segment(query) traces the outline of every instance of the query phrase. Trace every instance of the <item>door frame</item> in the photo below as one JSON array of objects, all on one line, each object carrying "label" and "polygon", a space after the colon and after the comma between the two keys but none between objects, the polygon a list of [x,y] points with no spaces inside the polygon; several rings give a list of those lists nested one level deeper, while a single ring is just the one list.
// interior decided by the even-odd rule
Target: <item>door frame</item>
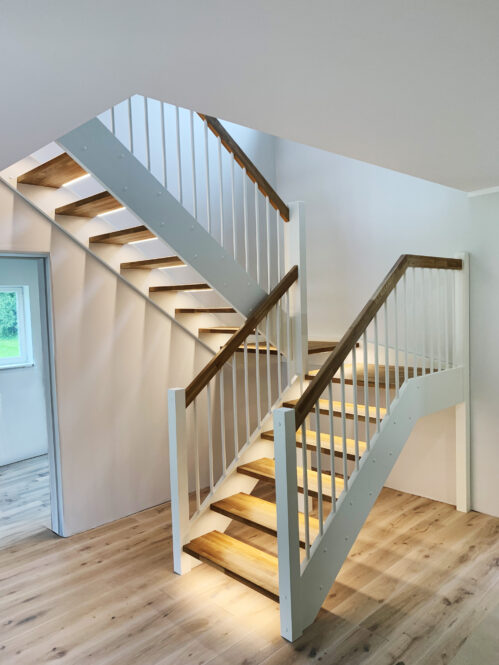
[{"label": "door frame", "polygon": [[47,370],[44,374],[43,380],[46,399],[46,407],[48,438],[48,451],[51,519],[51,530],[60,536],[64,536],[63,501],[60,450],[60,443],[56,373],[54,324],[50,254],[46,252],[28,252],[0,251],[0,258],[38,259],[38,268],[42,342],[47,354]]}]

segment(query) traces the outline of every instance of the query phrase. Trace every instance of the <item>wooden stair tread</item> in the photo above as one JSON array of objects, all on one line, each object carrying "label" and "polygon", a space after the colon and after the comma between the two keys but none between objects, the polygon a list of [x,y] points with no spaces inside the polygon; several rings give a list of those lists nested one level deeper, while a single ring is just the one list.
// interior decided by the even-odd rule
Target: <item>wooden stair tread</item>
[{"label": "wooden stair tread", "polygon": [[171,267],[183,266],[186,264],[177,256],[169,256],[160,258],[146,259],[121,263],[120,267],[122,270],[131,269],[151,270],[156,268]]},{"label": "wooden stair tread", "polygon": [[224,314],[237,313],[235,309],[231,307],[206,307],[204,308],[179,308],[175,309],[175,314],[183,314],[206,313],[217,313]]},{"label": "wooden stair tread", "polygon": [[193,540],[183,547],[184,551],[198,559],[214,565],[230,576],[267,595],[277,600],[279,595],[278,582],[278,558],[219,531],[212,531]]},{"label": "wooden stair tread", "polygon": [[116,210],[123,208],[122,204],[118,201],[108,192],[105,191],[76,201],[60,207],[55,210],[55,214],[62,215],[90,218]]},{"label": "wooden stair tread", "polygon": [[40,165],[21,175],[17,178],[17,182],[21,184],[27,184],[58,188],[76,178],[86,175],[87,173],[83,168],[66,153],[62,154]]},{"label": "wooden stair tread", "polygon": [[[320,432],[320,444],[322,453],[327,454],[331,454],[331,448],[330,435],[324,432]],[[307,449],[316,451],[316,432],[312,430],[306,430],[306,443]],[[334,434],[334,452],[336,456],[342,456],[343,452],[343,438]],[[347,457],[350,459],[355,459],[355,440],[350,438],[346,438]],[[268,440],[274,441],[274,433],[272,429],[271,431],[262,432],[262,438]],[[301,428],[296,433],[296,441],[297,447],[302,447],[302,433]],[[363,440],[358,442],[360,457],[366,450],[366,444]]]},{"label": "wooden stair tread", "polygon": [[308,353],[311,354],[329,352],[333,351],[336,346],[337,346],[338,342],[317,341],[313,341],[309,340],[308,343]]},{"label": "wooden stair tread", "polygon": [[[277,521],[276,504],[245,493],[239,493],[211,504],[211,509],[219,513],[237,520],[243,523],[275,536],[277,536]],[[319,521],[315,518],[309,516],[309,524],[310,541],[311,543],[319,532]],[[299,513],[299,536],[301,546],[305,546],[305,519],[303,513]]]},{"label": "wooden stair tread", "polygon": [[[353,365],[349,364],[344,366],[344,372],[345,384],[349,385],[353,385]],[[368,364],[368,384],[371,388],[375,386],[375,364]],[[361,363],[357,363],[357,383],[360,387],[364,385],[364,365]],[[385,365],[379,364],[379,386],[384,388],[385,384],[386,374]],[[396,369],[394,365],[389,365],[389,378],[390,386],[395,387],[395,383]],[[405,375],[404,367],[399,366],[399,386],[403,383]],[[318,369],[308,371],[306,378],[310,380],[314,378],[320,370]],[[413,367],[408,367],[408,378],[413,378],[415,375]],[[337,374],[333,379],[333,383],[340,383],[340,378]],[[423,376],[422,368],[418,368],[416,376]],[[427,368],[425,373],[429,373],[429,368]]]},{"label": "wooden stair tread", "polygon": [[157,292],[173,292],[190,291],[207,290],[211,290],[212,287],[205,283],[200,283],[196,284],[169,285],[152,286],[148,289],[150,293]]},{"label": "wooden stair tread", "polygon": [[[198,330],[199,333],[227,334],[233,334],[239,331],[242,326],[213,326],[200,328]],[[251,334],[255,335],[255,330],[251,330]],[[260,345],[265,342],[261,342],[260,344]]]},{"label": "wooden stair tread", "polygon": [[[321,398],[319,400],[319,405],[320,413],[324,415],[329,415],[329,400]],[[345,403],[345,415],[347,419],[354,419],[354,405],[350,403]],[[333,401],[333,413],[336,417],[342,415],[341,401]],[[365,406],[362,404],[357,404],[358,420],[365,420],[366,414]],[[369,422],[376,422],[376,406],[369,406],[368,412]],[[295,408],[298,401],[298,398],[284,402],[283,406],[291,408]],[[380,420],[386,415],[386,409],[380,406]],[[315,412],[315,408],[311,411]]]},{"label": "wooden stair tread", "polygon": [[[238,472],[261,480],[265,480],[275,482],[275,463],[273,459],[267,458],[261,458],[252,462],[238,466]],[[308,469],[308,494],[313,497],[318,497],[318,475],[316,471]],[[324,500],[331,500],[332,496],[332,480],[330,475],[322,473],[322,495]],[[343,477],[335,476],[336,498],[340,495],[344,486]],[[303,469],[297,466],[298,490],[303,492]]]},{"label": "wooden stair tread", "polygon": [[[252,354],[256,354],[256,343],[247,343],[247,349],[248,353]],[[267,353],[267,347],[266,342],[262,341],[259,345],[259,353]],[[277,355],[277,348],[271,344],[269,347],[269,353],[272,355]],[[244,352],[244,344],[237,348],[237,352]]]},{"label": "wooden stair tread", "polygon": [[89,243],[100,243],[122,245],[132,242],[151,239],[156,237],[146,226],[142,225],[134,227],[106,233],[94,236],[89,238]]}]

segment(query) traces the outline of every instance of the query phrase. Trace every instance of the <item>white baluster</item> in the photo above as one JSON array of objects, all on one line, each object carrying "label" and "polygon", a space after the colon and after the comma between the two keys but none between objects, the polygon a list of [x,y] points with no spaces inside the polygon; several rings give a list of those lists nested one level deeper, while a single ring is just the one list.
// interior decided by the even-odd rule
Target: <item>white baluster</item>
[{"label": "white baluster", "polygon": [[332,489],[332,513],[336,512],[336,482],[335,459],[335,444],[334,427],[333,400],[332,381],[328,385],[329,418],[330,451],[330,466]]},{"label": "white baluster", "polygon": [[322,458],[320,436],[320,404],[318,399],[315,406],[315,412],[316,448],[317,476],[318,506],[319,534],[321,537],[323,533],[323,501],[322,478]]},{"label": "white baluster", "polygon": [[249,246],[248,223],[248,212],[247,189],[247,179],[246,168],[243,168],[242,175],[243,199],[243,219],[244,227],[245,249],[245,268],[248,273],[249,270]]},{"label": "white baluster", "polygon": [[223,475],[225,475],[227,467],[226,451],[225,430],[225,410],[224,387],[224,368],[222,367],[219,373],[220,406],[221,428],[221,443],[222,463]]},{"label": "white baluster", "polygon": [[258,192],[259,194],[258,186],[256,182],[254,184],[254,197],[255,219],[256,241],[256,258],[257,280],[258,284],[261,284],[261,278],[260,280],[261,271],[260,232],[259,207]]},{"label": "white baluster", "polygon": [[178,199],[183,206],[182,171],[181,148],[180,128],[179,111],[179,107],[175,105],[176,140],[177,155],[178,187]]},{"label": "white baluster", "polygon": [[[359,448],[358,425],[358,416],[357,393],[357,371],[356,348],[354,344],[352,351],[352,372],[353,394],[354,423],[355,461],[355,466],[358,471],[359,466]],[[366,408],[365,413],[366,421],[368,421],[368,416],[369,412]]]},{"label": "white baluster", "polygon": [[195,481],[196,503],[196,510],[199,510],[201,500],[200,499],[200,462],[199,439],[199,432],[198,413],[197,400],[195,399],[192,404],[193,410],[194,438],[195,452],[194,451],[195,459],[194,458],[195,466]]},{"label": "white baluster", "polygon": [[390,410],[390,391],[389,362],[390,364],[389,355],[389,348],[388,333],[389,329],[388,310],[388,304],[386,299],[384,305],[384,317],[385,339],[385,392],[386,410],[388,414]]},{"label": "white baluster", "polygon": [[245,339],[243,347],[244,359],[244,374],[245,396],[245,403],[246,437],[246,442],[248,442],[250,438],[250,422],[249,399],[249,390],[248,367],[248,358],[247,339]]},{"label": "white baluster", "polygon": [[346,425],[346,407],[345,390],[344,367],[343,362],[340,369],[341,395],[341,407],[342,429],[342,448],[343,466],[344,488],[346,492],[348,489],[348,467],[347,448]]},{"label": "white baluster", "polygon": [[191,151],[192,178],[192,185],[193,207],[193,215],[197,220],[197,195],[196,172],[195,143],[194,132],[193,112],[191,109],[190,114],[190,129]]},{"label": "white baluster", "polygon": [[407,270],[403,276],[403,286],[404,308],[403,312],[404,322],[404,383],[408,380],[408,320],[407,293]]},{"label": "white baluster", "polygon": [[272,289],[271,278],[271,270],[272,260],[271,249],[270,226],[270,209],[269,200],[268,195],[265,199],[266,225],[266,233],[267,255],[267,288],[269,293]]},{"label": "white baluster", "polygon": [[207,221],[208,231],[211,235],[212,230],[211,217],[211,202],[210,179],[209,152],[208,129],[207,121],[204,119],[204,136],[205,158],[206,184],[206,197],[207,217]]},{"label": "white baluster", "polygon": [[[364,400],[365,412],[366,414],[370,412],[369,407],[369,384],[368,361],[367,331],[365,331],[363,335],[363,343],[364,381]],[[369,418],[365,418],[365,429],[366,447],[368,451],[370,448],[370,426]]]},{"label": "white baluster", "polygon": [[255,363],[256,385],[256,396],[257,416],[258,426],[261,422],[261,400],[260,377],[260,365],[259,342],[259,336],[258,325],[255,328]]},{"label": "white baluster", "polygon": [[150,148],[149,116],[148,111],[148,98],[144,96],[144,116],[145,138],[146,158],[146,162],[148,171],[152,170],[151,169]]},{"label": "white baluster", "polygon": [[164,113],[165,104],[161,102],[161,126],[162,148],[162,152],[163,174],[163,183],[165,188],[167,188],[167,153],[166,140],[165,117],[165,111]]},{"label": "white baluster", "polygon": [[239,455],[238,426],[238,415],[237,392],[237,352],[232,357],[232,382],[233,404],[233,424],[234,446],[234,459],[238,459]]},{"label": "white baluster", "polygon": [[400,396],[399,395],[400,380],[399,373],[399,351],[398,328],[398,320],[399,316],[398,309],[398,283],[394,289],[394,314],[395,336],[395,383],[396,397]]},{"label": "white baluster", "polygon": [[219,187],[220,221],[220,226],[221,244],[223,248],[225,245],[224,212],[223,195],[223,179],[222,156],[222,148],[221,139],[219,136],[217,141],[218,151],[218,158],[219,180]]},{"label": "white baluster", "polygon": [[301,428],[302,444],[302,462],[303,484],[303,508],[305,532],[305,542],[306,558],[310,559],[310,541],[309,518],[309,504],[308,481],[308,460],[306,434],[306,427],[304,423]]},{"label": "white baluster", "polygon": [[380,397],[379,374],[379,360],[378,337],[378,317],[375,313],[374,320],[374,347],[375,391],[376,422],[376,431],[379,432],[380,428]]},{"label": "white baluster", "polygon": [[128,100],[128,113],[129,135],[129,148],[131,153],[134,154],[133,128],[132,107],[131,97],[129,97]]},{"label": "white baluster", "polygon": [[210,489],[210,493],[214,492],[213,491],[214,481],[214,466],[213,443],[212,420],[212,411],[211,390],[211,386],[209,382],[207,385],[207,418],[208,440],[209,468]]},{"label": "white baluster", "polygon": [[234,165],[234,156],[232,152],[230,157],[231,173],[231,192],[232,214],[232,220],[233,242],[233,252],[234,258],[237,262],[237,232],[235,200],[235,188]]},{"label": "white baluster", "polygon": [[268,413],[272,412],[271,411],[272,405],[272,397],[271,374],[271,365],[270,342],[269,314],[266,318],[266,330],[265,334],[266,338],[266,355],[267,367],[266,365],[267,373],[267,385],[268,407]]}]

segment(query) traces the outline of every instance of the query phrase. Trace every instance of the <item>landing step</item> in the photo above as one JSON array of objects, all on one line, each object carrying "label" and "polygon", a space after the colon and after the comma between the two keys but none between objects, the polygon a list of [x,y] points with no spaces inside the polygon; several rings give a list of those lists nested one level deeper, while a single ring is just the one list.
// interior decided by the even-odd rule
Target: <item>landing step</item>
[{"label": "landing step", "polygon": [[186,264],[177,256],[168,256],[170,257],[157,258],[140,260],[129,262],[121,263],[120,267],[122,270],[129,269],[151,270],[157,268],[172,267],[183,266]]},{"label": "landing step", "polygon": [[[239,493],[211,504],[211,509],[219,513],[265,532],[273,536],[277,536],[277,523],[276,504],[248,494],[243,493]],[[314,540],[319,531],[319,520],[309,516],[310,543]],[[299,513],[299,531],[300,545],[305,548],[305,519],[303,514]]]},{"label": "landing step", "polygon": [[[329,399],[319,399],[319,410],[322,415],[329,415]],[[354,405],[346,402],[345,407],[345,417],[348,419],[354,419]],[[340,401],[333,401],[333,416],[342,416],[342,407]],[[358,420],[366,420],[366,410],[364,405],[358,404],[357,406]],[[369,406],[368,413],[369,422],[376,423],[376,406]],[[283,406],[294,409],[299,399],[295,399],[284,402]],[[386,414],[386,409],[380,407],[380,421]],[[315,412],[315,405],[312,411]]]},{"label": "landing step", "polygon": [[198,559],[215,566],[231,577],[262,593],[275,600],[279,600],[278,577],[278,559],[274,556],[225,534],[218,531],[212,531],[193,540],[182,548],[185,552]]},{"label": "landing step", "polygon": [[17,177],[17,182],[23,184],[27,184],[58,188],[74,179],[87,175],[86,171],[70,157],[66,152],[46,162]]},{"label": "landing step", "polygon": [[132,242],[135,242],[152,239],[156,237],[146,226],[142,225],[134,227],[106,233],[91,237],[90,236],[89,243],[100,243],[122,245]]},{"label": "landing step", "polygon": [[109,192],[105,191],[60,207],[55,210],[55,214],[60,215],[73,216],[89,218],[93,218],[99,215],[103,214],[123,208],[122,204],[117,201]]},{"label": "landing step", "polygon": [[212,287],[205,283],[199,283],[197,284],[169,285],[152,286],[148,289],[150,293],[157,292],[175,292],[194,291],[211,290]]},{"label": "landing step", "polygon": [[237,313],[235,309],[230,307],[206,307],[204,308],[181,308],[175,309],[175,314],[183,314],[206,313],[213,313],[226,314]]},{"label": "landing step", "polygon": [[[238,472],[260,480],[275,482],[275,463],[273,459],[267,458],[262,458],[238,467]],[[318,497],[318,483],[319,477],[316,471],[308,470],[308,494],[313,497]],[[331,501],[332,497],[332,479],[330,475],[322,473],[322,496],[325,501]],[[343,492],[344,482],[342,476],[335,476],[335,488],[336,498]],[[298,491],[303,492],[303,468],[297,467]]]},{"label": "landing step", "polygon": [[[330,435],[326,433],[320,432],[320,445],[322,453],[327,454],[331,454],[331,448]],[[306,443],[307,449],[316,451],[316,432],[312,430],[306,430]],[[337,456],[343,456],[343,437],[334,435],[334,454]],[[351,459],[355,459],[355,440],[350,438],[346,438],[347,458]],[[296,445],[301,448],[303,441],[301,427],[296,433]],[[271,431],[262,432],[262,438],[268,440],[274,441],[274,433],[272,429]],[[359,441],[359,456],[362,456],[367,447],[365,441]]]},{"label": "landing step", "polygon": [[[345,365],[344,372],[345,384],[349,385],[353,385],[353,365]],[[375,386],[375,364],[368,364],[368,384],[371,388]],[[357,363],[357,383],[360,387],[364,385],[364,364]],[[385,365],[379,365],[379,386],[384,387],[386,383],[386,372]],[[390,386],[395,387],[395,383],[396,369],[394,365],[389,365],[389,382]],[[403,383],[405,376],[405,372],[404,367],[398,367],[399,377],[399,386]],[[320,370],[316,369],[308,372],[305,378],[312,380]],[[408,378],[414,378],[415,375],[413,366],[408,369]],[[336,375],[333,379],[333,383],[340,383],[340,377]],[[417,368],[417,376],[423,376],[422,368]],[[430,372],[428,367],[424,373]]]}]

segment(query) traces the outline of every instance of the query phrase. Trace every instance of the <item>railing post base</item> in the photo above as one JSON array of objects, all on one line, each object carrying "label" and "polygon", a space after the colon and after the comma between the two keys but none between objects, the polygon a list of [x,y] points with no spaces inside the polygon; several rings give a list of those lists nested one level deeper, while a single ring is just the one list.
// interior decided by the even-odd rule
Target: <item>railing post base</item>
[{"label": "railing post base", "polygon": [[279,584],[281,635],[290,642],[296,639],[303,633],[301,617],[300,594],[301,587],[300,554],[298,522],[298,505],[295,415],[294,409],[280,408],[274,412],[275,452],[275,472],[279,574]]},{"label": "railing post base", "polygon": [[185,575],[191,568],[191,557],[182,550],[189,538],[189,494],[187,456],[186,425],[186,412],[185,389],[175,388],[168,391],[168,418],[170,461],[171,518],[172,522],[172,536],[174,572]]}]

